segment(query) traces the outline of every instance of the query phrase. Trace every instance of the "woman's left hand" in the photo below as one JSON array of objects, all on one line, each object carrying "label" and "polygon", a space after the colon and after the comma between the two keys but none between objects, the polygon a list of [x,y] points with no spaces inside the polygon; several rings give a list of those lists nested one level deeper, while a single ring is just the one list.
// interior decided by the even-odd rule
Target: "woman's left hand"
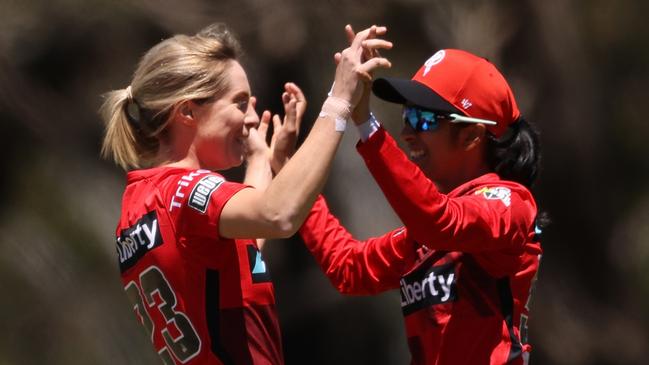
[{"label": "woman's left hand", "polygon": [[283,122],[277,114],[273,118],[273,124],[274,132],[271,140],[270,153],[270,162],[273,172],[277,174],[295,152],[297,139],[299,135],[301,122],[306,109],[307,104],[306,99],[301,89],[295,84],[290,82],[285,84],[285,91],[282,96],[285,113]]},{"label": "woman's left hand", "polygon": [[[268,159],[270,155],[270,149],[266,141],[266,137],[271,115],[270,111],[263,111],[260,122],[257,127],[250,129],[247,141],[247,148],[246,159],[249,163],[251,159],[261,158]],[[251,97],[250,102],[252,110],[255,111],[256,101],[256,97]]]},{"label": "woman's left hand", "polygon": [[[257,127],[249,129],[247,138],[246,169],[244,183],[259,189],[265,190],[272,179],[272,173],[269,160],[270,153],[270,149],[266,142],[267,130],[272,115],[269,111],[263,111],[260,122]],[[251,97],[250,103],[252,109],[256,117],[256,113],[254,110],[256,102],[255,98]]]}]

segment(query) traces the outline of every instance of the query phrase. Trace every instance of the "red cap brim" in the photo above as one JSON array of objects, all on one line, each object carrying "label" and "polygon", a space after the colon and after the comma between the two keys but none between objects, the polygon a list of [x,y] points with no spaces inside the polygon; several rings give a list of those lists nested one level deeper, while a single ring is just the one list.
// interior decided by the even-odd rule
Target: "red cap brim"
[{"label": "red cap brim", "polygon": [[428,87],[420,82],[408,79],[392,78],[378,78],[373,82],[372,89],[373,93],[379,98],[388,102],[403,104],[411,104],[426,109],[436,111],[440,111],[464,115],[464,112],[460,110],[444,99]]}]

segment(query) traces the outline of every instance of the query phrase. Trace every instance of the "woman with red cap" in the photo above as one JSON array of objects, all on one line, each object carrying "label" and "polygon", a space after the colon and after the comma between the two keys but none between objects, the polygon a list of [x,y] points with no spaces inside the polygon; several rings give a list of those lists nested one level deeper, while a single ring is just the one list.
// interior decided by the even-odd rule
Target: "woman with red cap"
[{"label": "woman with red cap", "polygon": [[372,90],[377,97],[403,106],[404,125],[401,135],[410,152],[402,151],[369,111],[369,90],[365,94],[352,115],[362,137],[357,148],[370,171],[404,225],[381,236],[360,241],[352,237],[330,212],[323,198],[319,198],[300,231],[305,243],[335,287],[342,293],[357,295],[373,294],[399,288],[408,341],[413,364],[457,365],[462,364],[527,364],[530,348],[526,336],[529,298],[541,255],[537,206],[530,189],[537,176],[540,161],[538,134],[522,117],[509,85],[493,63],[464,51],[447,49],[438,51],[425,62],[412,79],[379,78],[373,82]]}]

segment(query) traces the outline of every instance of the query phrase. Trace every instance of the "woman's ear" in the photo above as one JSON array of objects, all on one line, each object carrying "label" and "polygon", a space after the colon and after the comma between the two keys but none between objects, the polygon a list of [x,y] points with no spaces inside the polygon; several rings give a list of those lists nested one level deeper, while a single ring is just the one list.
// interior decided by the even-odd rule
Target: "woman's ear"
[{"label": "woman's ear", "polygon": [[173,113],[174,115],[174,119],[178,120],[182,124],[188,126],[192,126],[196,124],[195,113],[196,103],[189,101],[184,101],[179,104],[175,107]]},{"label": "woman's ear", "polygon": [[476,148],[481,145],[482,142],[485,138],[486,132],[486,128],[484,124],[472,124],[464,128],[463,128],[461,132],[460,139],[462,147],[465,151],[469,151]]}]

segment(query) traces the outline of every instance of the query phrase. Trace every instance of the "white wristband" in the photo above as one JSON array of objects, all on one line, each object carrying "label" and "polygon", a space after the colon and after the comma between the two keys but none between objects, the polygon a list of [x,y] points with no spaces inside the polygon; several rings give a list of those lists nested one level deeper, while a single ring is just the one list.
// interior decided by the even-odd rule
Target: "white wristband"
[{"label": "white wristband", "polygon": [[370,111],[370,116],[367,121],[357,126],[359,133],[361,141],[365,142],[380,128],[380,124],[372,113]]},{"label": "white wristband", "polygon": [[328,116],[333,118],[335,122],[335,130],[338,132],[343,132],[346,128],[346,124],[351,115],[351,104],[345,100],[337,97],[329,96],[323,104],[319,117],[324,117]]}]

